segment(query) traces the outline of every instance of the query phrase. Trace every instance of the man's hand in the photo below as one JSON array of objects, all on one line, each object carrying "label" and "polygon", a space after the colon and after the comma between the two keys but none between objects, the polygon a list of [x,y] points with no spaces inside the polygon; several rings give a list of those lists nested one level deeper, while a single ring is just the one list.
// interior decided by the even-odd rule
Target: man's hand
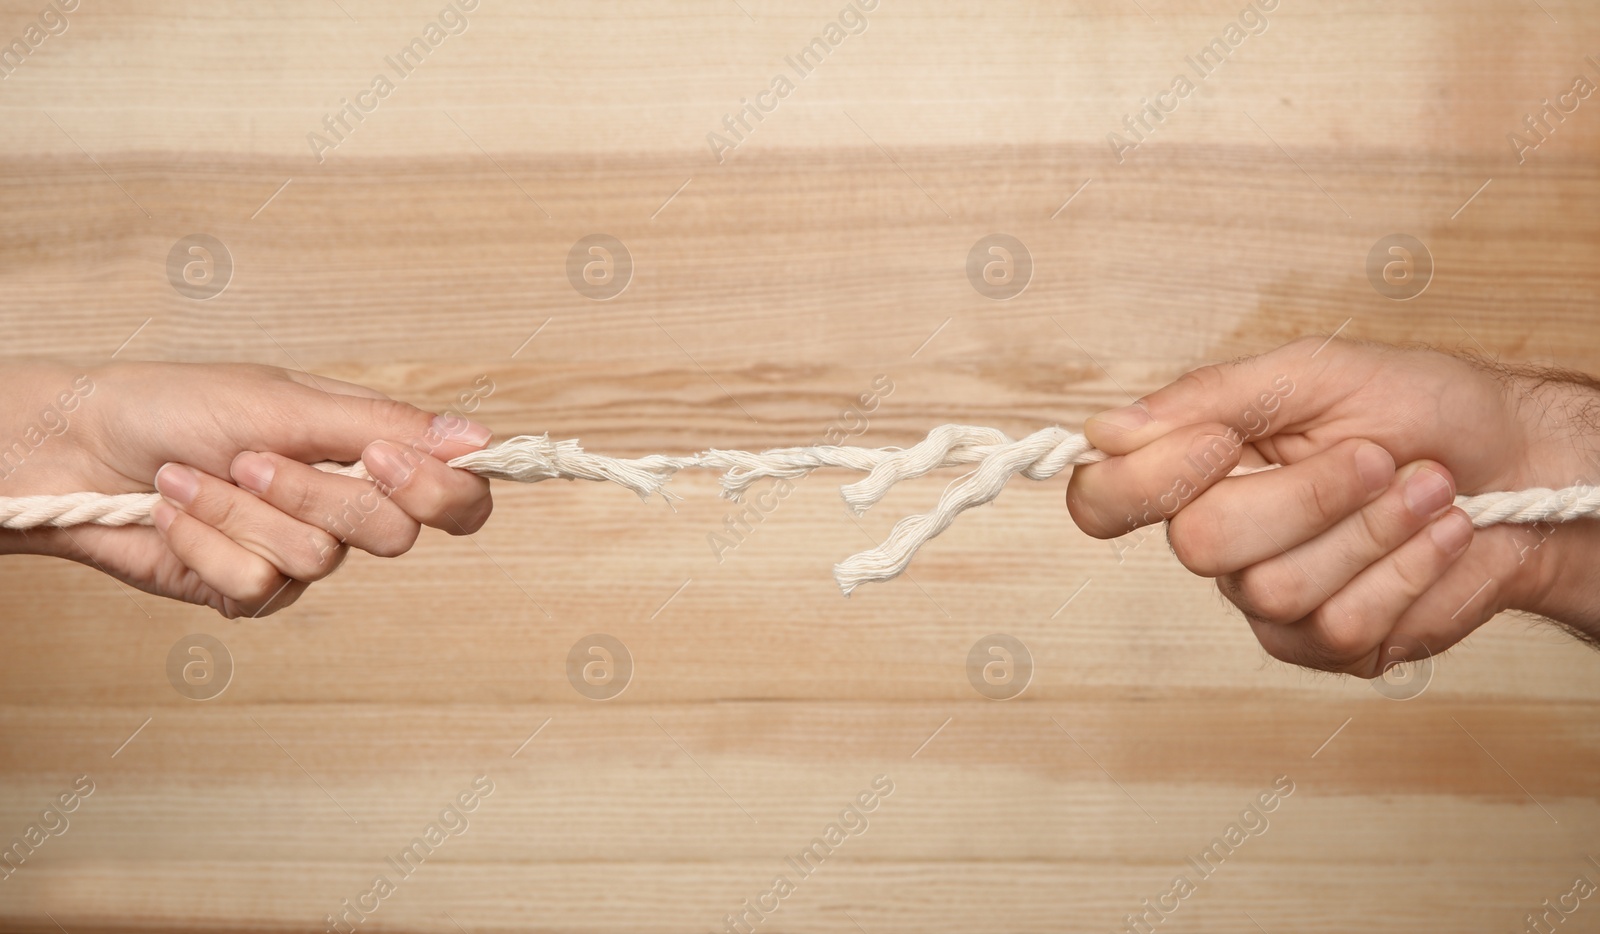
[{"label": "man's hand", "polygon": [[[384,557],[408,551],[422,524],[465,535],[480,529],[492,510],[488,480],[448,467],[444,461],[485,446],[490,431],[458,415],[435,416],[364,387],[264,366],[126,363],[83,371],[43,364],[10,368],[6,376],[0,496],[90,491],[106,493],[143,492],[154,486],[164,495],[151,516],[155,526],[89,526],[4,533],[0,551],[46,553],[84,562],[151,593],[213,607],[227,617],[268,614],[293,602],[308,585],[334,571],[351,545]],[[311,463],[360,459],[377,483],[320,472]]]},{"label": "man's hand", "polygon": [[[1593,383],[1573,374],[1504,370],[1440,353],[1321,338],[1299,340],[1260,357],[1199,369],[1130,406],[1091,417],[1085,429],[1094,445],[1113,457],[1075,470],[1066,501],[1075,522],[1095,537],[1111,538],[1166,519],[1172,549],[1187,569],[1218,580],[1219,591],[1242,610],[1262,645],[1275,658],[1314,668],[1375,677],[1389,666],[1444,651],[1502,609],[1522,609],[1550,616],[1592,636],[1600,632],[1593,569],[1600,560],[1600,522],[1503,526],[1475,530],[1453,501],[1454,495],[1595,483],[1598,394]],[[1239,465],[1284,467],[1229,479],[1226,474]]]}]

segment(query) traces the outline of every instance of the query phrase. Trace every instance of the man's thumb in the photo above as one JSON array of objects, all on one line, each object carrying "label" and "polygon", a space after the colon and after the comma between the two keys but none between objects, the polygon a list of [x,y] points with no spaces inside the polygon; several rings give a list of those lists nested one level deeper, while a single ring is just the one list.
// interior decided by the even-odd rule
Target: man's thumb
[{"label": "man's thumb", "polygon": [[1307,414],[1311,394],[1300,389],[1324,364],[1314,353],[1325,341],[1314,337],[1294,341],[1269,353],[1196,369],[1128,406],[1099,413],[1086,422],[1085,431],[1093,446],[1111,455],[1126,455],[1177,429],[1200,423],[1220,423],[1236,429],[1244,440],[1253,440],[1279,432]]}]

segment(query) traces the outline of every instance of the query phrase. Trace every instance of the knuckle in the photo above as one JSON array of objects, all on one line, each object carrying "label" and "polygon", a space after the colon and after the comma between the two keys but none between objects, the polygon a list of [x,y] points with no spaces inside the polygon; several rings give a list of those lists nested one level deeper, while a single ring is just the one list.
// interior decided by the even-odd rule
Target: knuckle
[{"label": "knuckle", "polygon": [[1231,595],[1225,592],[1240,608],[1265,621],[1279,625],[1291,623],[1305,615],[1299,589],[1286,580],[1273,578],[1278,576],[1267,566],[1259,564],[1246,568],[1233,577]]},{"label": "knuckle", "polygon": [[1358,511],[1358,521],[1351,524],[1351,530],[1358,540],[1349,544],[1350,551],[1354,554],[1366,555],[1381,551],[1386,551],[1393,537],[1392,529],[1396,526],[1393,510],[1386,510],[1384,501],[1380,500]]},{"label": "knuckle", "polygon": [[460,518],[459,522],[451,530],[451,534],[466,535],[472,534],[480,530],[487,522],[493,510],[492,500],[486,492],[485,495],[475,500]]},{"label": "knuckle", "polygon": [[1371,680],[1381,677],[1384,673],[1385,669],[1380,650],[1376,647],[1373,652],[1356,662],[1339,669],[1342,673],[1351,675],[1366,680]]},{"label": "knuckle", "polygon": [[1315,667],[1306,663],[1305,656],[1305,640],[1299,632],[1256,619],[1246,613],[1246,617],[1259,644],[1267,655],[1277,661],[1303,667]]},{"label": "knuckle", "polygon": [[267,602],[257,606],[253,615],[259,617],[269,616],[295,603],[304,591],[306,585],[289,582],[267,598]]},{"label": "knuckle", "polygon": [[1221,366],[1213,364],[1191,370],[1181,375],[1168,386],[1145,398],[1143,402],[1155,418],[1161,419],[1160,409],[1165,405],[1190,400],[1206,398],[1222,389],[1227,379],[1226,374]]},{"label": "knuckle", "polygon": [[1345,514],[1344,505],[1338,493],[1330,484],[1313,481],[1296,485],[1296,495],[1300,512],[1319,528],[1330,525]]},{"label": "knuckle", "polygon": [[241,592],[238,598],[248,603],[260,603],[271,597],[283,584],[285,579],[276,568],[264,560],[252,561],[248,570],[243,572],[240,585]]},{"label": "knuckle", "polygon": [[1439,563],[1432,557],[1437,553],[1431,550],[1423,557],[1417,557],[1412,560],[1406,560],[1401,552],[1392,562],[1395,577],[1399,585],[1398,590],[1400,594],[1413,598],[1420,595],[1432,585],[1440,568]]},{"label": "knuckle", "polygon": [[198,490],[188,512],[215,528],[233,528],[239,525],[242,517],[239,499],[229,494],[235,491],[234,487],[209,483],[202,479]]},{"label": "knuckle", "polygon": [[1188,391],[1196,391],[1204,393],[1209,393],[1222,388],[1227,379],[1227,375],[1221,365],[1212,364],[1197,368],[1186,373],[1176,382]]},{"label": "knuckle", "polygon": [[1246,586],[1244,582],[1244,572],[1235,572],[1218,576],[1215,580],[1219,593],[1242,611],[1247,619],[1253,618],[1252,606],[1246,594]]},{"label": "knuckle", "polygon": [[289,515],[304,519],[311,517],[316,508],[317,498],[312,486],[292,471],[285,471],[280,468],[276,473],[270,490],[273,504]]},{"label": "knuckle", "polygon": [[447,490],[434,478],[423,475],[418,469],[412,473],[413,480],[405,490],[405,499],[406,511],[415,518],[423,522],[436,523],[445,517],[451,504],[451,498]]},{"label": "knuckle", "polygon": [[271,605],[263,608],[254,615],[258,617],[270,616],[289,607],[299,599],[300,594],[296,592],[286,592],[285,594],[272,601]]},{"label": "knuckle", "polygon": [[374,420],[384,425],[393,426],[391,430],[393,436],[409,441],[424,439],[431,427],[433,415],[407,403],[391,399],[372,399],[367,402]]},{"label": "knuckle", "polygon": [[1317,668],[1318,666],[1306,663],[1303,657],[1303,652],[1297,651],[1294,641],[1284,638],[1265,638],[1258,632],[1258,642],[1269,656],[1278,661],[1303,667]]},{"label": "knuckle", "polygon": [[1348,616],[1329,603],[1325,603],[1307,618],[1316,637],[1311,641],[1318,668],[1329,671],[1352,672],[1356,669],[1366,670],[1362,662],[1376,651],[1377,645],[1358,619]]},{"label": "knuckle", "polygon": [[347,550],[340,542],[331,535],[320,530],[313,530],[301,545],[294,562],[296,574],[291,575],[300,580],[311,581],[323,579],[339,567]]},{"label": "knuckle", "polygon": [[397,455],[398,476],[395,483],[383,482],[390,495],[403,491],[416,496],[424,495],[420,491],[426,480],[423,458],[427,456],[418,451],[410,445],[385,442]]}]

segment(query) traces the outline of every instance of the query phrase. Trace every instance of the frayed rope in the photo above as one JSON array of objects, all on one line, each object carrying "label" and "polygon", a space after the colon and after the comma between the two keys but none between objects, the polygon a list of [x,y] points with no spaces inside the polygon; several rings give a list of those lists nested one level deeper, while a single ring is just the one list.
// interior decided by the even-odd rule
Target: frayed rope
[{"label": "frayed rope", "polygon": [[[835,579],[846,596],[862,583],[892,579],[904,571],[922,545],[943,532],[963,510],[994,501],[1016,473],[1035,480],[1047,480],[1070,466],[1104,461],[1108,456],[1092,447],[1084,435],[1052,426],[1015,441],[996,429],[944,424],[911,448],[866,448],[832,445],[773,449],[760,453],[714,449],[688,456],[650,455],[629,460],[588,453],[574,440],[551,441],[547,435],[515,437],[495,447],[457,457],[448,464],[489,478],[531,483],[551,479],[609,481],[631,489],[645,500],[658,492],[677,472],[687,469],[719,469],[724,495],[737,502],[751,485],[763,479],[796,479],[822,467],[838,467],[866,473],[864,478],[841,488],[842,497],[857,516],[885,497],[896,483],[945,467],[976,464],[976,468],[949,485],[932,511],[900,520],[883,543],[835,565]],[[148,523],[159,493],[75,494],[0,498],[0,528],[17,529],[95,524],[113,526]],[[1600,487],[1576,486],[1560,490],[1540,489],[1456,497],[1477,528],[1500,523],[1561,522],[1600,515]],[[371,479],[363,465],[320,464],[318,469],[360,479]],[[1233,469],[1231,477],[1276,466]]]}]

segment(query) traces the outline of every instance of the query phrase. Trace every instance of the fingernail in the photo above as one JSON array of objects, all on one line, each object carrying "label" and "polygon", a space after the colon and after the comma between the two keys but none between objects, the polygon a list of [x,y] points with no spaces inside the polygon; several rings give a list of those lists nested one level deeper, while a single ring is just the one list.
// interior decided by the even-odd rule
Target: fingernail
[{"label": "fingernail", "polygon": [[1404,499],[1407,506],[1416,516],[1423,517],[1433,516],[1451,504],[1452,496],[1449,481],[1435,470],[1423,466],[1407,479],[1404,490]]},{"label": "fingernail", "polygon": [[243,452],[234,459],[231,468],[231,476],[238,485],[258,495],[264,494],[270,485],[275,472],[275,466],[271,460],[255,452]]},{"label": "fingernail", "polygon": [[1368,492],[1377,492],[1387,487],[1393,475],[1395,465],[1392,456],[1383,448],[1376,444],[1366,443],[1355,453],[1355,461],[1359,476]]},{"label": "fingernail", "polygon": [[1092,420],[1099,421],[1119,430],[1131,432],[1138,429],[1151,422],[1151,415],[1143,406],[1136,404],[1110,410],[1091,416]]},{"label": "fingernail", "polygon": [[157,490],[166,498],[179,506],[186,506],[192,502],[198,491],[198,477],[192,469],[178,463],[167,463],[160,468],[154,478]]},{"label": "fingernail", "polygon": [[152,509],[151,516],[153,524],[162,532],[166,532],[178,514],[178,509],[165,499],[156,501]]},{"label": "fingernail", "polygon": [[1447,554],[1454,554],[1466,548],[1472,538],[1473,528],[1469,519],[1460,511],[1452,511],[1447,513],[1434,523],[1429,533],[1437,547]]},{"label": "fingernail", "polygon": [[492,431],[487,427],[454,414],[440,414],[433,419],[432,428],[441,438],[460,442],[480,447],[485,446],[492,436]]},{"label": "fingernail", "polygon": [[384,441],[375,441],[367,447],[363,454],[362,459],[372,477],[391,489],[396,489],[404,485],[409,479],[413,469],[394,446]]}]

